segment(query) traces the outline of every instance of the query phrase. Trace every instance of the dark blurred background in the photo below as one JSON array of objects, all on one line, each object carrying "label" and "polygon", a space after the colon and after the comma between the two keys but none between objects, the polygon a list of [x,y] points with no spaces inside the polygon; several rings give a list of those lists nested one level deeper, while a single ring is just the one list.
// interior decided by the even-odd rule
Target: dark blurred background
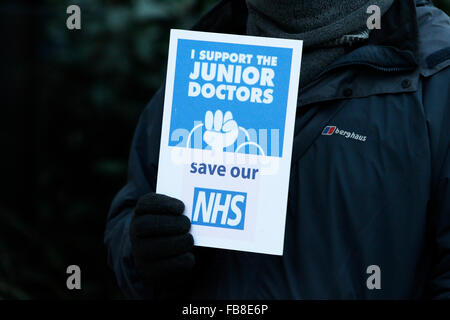
[{"label": "dark blurred background", "polygon": [[[140,113],[160,84],[165,72],[170,28],[190,28],[200,16],[217,1],[211,0],[75,0],[70,1],[42,0],[0,1],[0,106],[5,113],[0,116],[1,147],[0,154],[2,174],[0,209],[0,299],[24,299],[45,298],[70,299],[123,298],[112,273],[107,267],[103,236],[106,215],[113,197],[126,181],[127,158],[134,129]],[[82,272],[82,290],[67,290],[66,285],[66,267],[72,264],[79,265]],[[66,25],[66,7],[75,3],[81,7],[81,30],[67,30]],[[434,1],[436,5],[450,13],[450,0]]]}]

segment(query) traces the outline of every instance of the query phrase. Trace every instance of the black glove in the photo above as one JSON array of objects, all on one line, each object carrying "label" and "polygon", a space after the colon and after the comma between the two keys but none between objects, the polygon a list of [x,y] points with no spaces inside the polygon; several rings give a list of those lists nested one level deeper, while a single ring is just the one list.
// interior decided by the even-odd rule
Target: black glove
[{"label": "black glove", "polygon": [[188,276],[188,272],[192,269],[195,263],[195,259],[192,250],[194,241],[192,235],[188,232],[190,228],[190,220],[182,214],[184,210],[184,204],[179,200],[165,195],[153,193],[150,193],[140,198],[137,204],[134,216],[131,221],[130,234],[132,251],[135,261],[137,270],[143,279],[154,284],[160,284],[168,281],[175,282]]}]

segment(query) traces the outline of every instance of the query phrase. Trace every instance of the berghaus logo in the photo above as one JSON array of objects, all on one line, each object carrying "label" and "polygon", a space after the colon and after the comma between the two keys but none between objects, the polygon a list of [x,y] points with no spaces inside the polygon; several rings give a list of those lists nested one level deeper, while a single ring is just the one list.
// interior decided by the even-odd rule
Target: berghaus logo
[{"label": "berghaus logo", "polygon": [[327,126],[322,130],[322,135],[328,136],[335,135],[339,135],[343,136],[348,139],[359,140],[357,141],[365,142],[367,138],[367,136],[361,135],[354,132],[347,131],[342,129],[340,129],[336,126]]}]

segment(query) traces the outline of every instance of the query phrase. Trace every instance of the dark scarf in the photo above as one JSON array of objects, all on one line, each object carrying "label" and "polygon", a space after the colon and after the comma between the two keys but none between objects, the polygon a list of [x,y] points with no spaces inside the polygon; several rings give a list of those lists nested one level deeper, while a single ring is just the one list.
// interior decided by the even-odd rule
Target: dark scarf
[{"label": "dark scarf", "polygon": [[246,0],[248,9],[247,32],[250,35],[304,40],[303,53],[300,81],[301,88],[311,81],[330,64],[358,45],[365,42],[368,38],[369,32],[366,23],[370,15],[365,12],[370,5],[376,5],[380,7],[382,16],[392,4],[393,0]]}]

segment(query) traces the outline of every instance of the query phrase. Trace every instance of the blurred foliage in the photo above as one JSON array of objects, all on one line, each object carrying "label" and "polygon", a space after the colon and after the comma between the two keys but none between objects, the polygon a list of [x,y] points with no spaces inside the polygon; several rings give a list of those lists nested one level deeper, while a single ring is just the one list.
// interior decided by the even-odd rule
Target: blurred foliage
[{"label": "blurred foliage", "polygon": [[433,0],[433,3],[438,7],[445,11],[448,14],[450,14],[450,0]]},{"label": "blurred foliage", "polygon": [[[28,14],[39,21],[35,53],[33,91],[27,93],[33,101],[32,108],[23,112],[24,122],[22,127],[28,134],[20,142],[25,150],[31,149],[24,165],[23,180],[17,180],[10,188],[16,187],[16,194],[0,206],[0,298],[15,299],[54,298],[121,298],[113,274],[106,266],[106,257],[103,241],[104,224],[111,200],[125,182],[128,152],[134,128],[140,113],[160,85],[165,73],[170,28],[190,28],[200,16],[214,4],[215,0],[87,0],[71,1],[47,0],[32,8],[20,7],[25,11],[23,18]],[[66,27],[66,7],[70,4],[78,4],[82,9],[82,30],[69,32]],[[71,264],[80,265],[82,272],[82,290],[78,292],[66,290],[66,267]],[[450,11],[450,0],[440,0],[434,2]],[[18,65],[12,72],[20,72]],[[18,156],[23,156],[18,148]]]},{"label": "blurred foliage", "polygon": [[[127,158],[134,129],[140,113],[160,84],[165,72],[170,28],[190,28],[195,22],[215,1],[202,0],[141,0],[119,1],[82,0],[60,1],[45,1],[38,7],[20,7],[20,11],[33,10],[29,14],[40,20],[41,31],[37,51],[38,56],[34,84],[37,88],[34,109],[25,113],[34,128],[27,140],[35,151],[27,165],[34,167],[35,177],[29,177],[29,185],[21,187],[15,203],[22,201],[27,203],[22,210],[13,207],[1,208],[0,223],[0,298],[26,299],[31,298],[117,298],[122,297],[111,271],[107,268],[103,237],[106,215],[113,197],[126,181]],[[80,265],[82,272],[82,290],[77,292],[66,290],[66,267],[71,264]],[[82,30],[70,32],[66,27],[66,9],[69,4],[78,4],[82,10]]]}]

